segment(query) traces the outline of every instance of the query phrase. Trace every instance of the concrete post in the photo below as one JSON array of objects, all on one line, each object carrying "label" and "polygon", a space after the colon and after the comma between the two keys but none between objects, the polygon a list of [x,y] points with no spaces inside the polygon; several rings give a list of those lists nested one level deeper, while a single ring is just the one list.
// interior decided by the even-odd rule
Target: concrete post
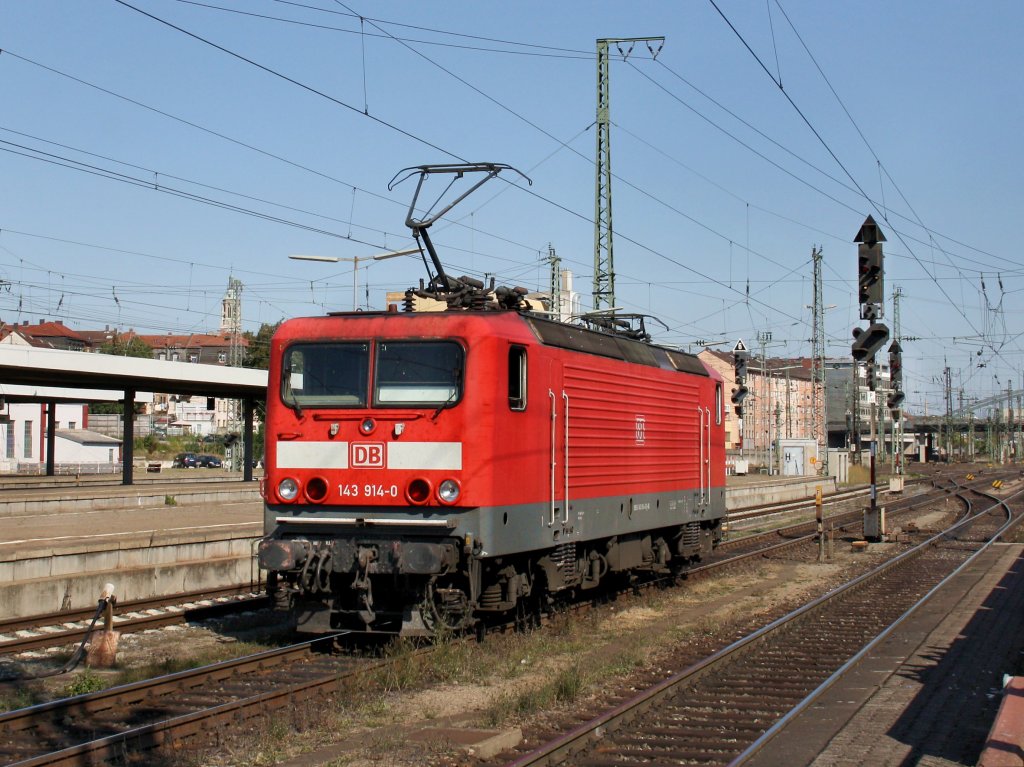
[{"label": "concrete post", "polygon": [[56,403],[52,399],[45,402],[46,424],[46,476],[55,476],[55,441],[56,419]]},{"label": "concrete post", "polygon": [[134,404],[135,390],[126,388],[124,392],[123,407],[123,437],[122,454],[123,460],[122,481],[123,485],[133,485],[134,433]]}]

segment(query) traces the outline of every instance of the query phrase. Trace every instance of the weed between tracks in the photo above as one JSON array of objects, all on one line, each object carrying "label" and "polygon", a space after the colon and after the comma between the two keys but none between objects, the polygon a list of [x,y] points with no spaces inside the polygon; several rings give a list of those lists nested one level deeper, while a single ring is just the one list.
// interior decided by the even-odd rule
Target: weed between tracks
[{"label": "weed between tracks", "polygon": [[[347,687],[343,693],[294,706],[281,718],[218,742],[195,763],[206,765],[272,765],[303,753],[316,752],[316,758],[304,763],[343,767],[453,765],[474,763],[439,735],[437,741],[413,742],[409,736],[422,728],[454,726],[501,728],[584,709],[603,699],[608,689],[658,666],[657,658],[669,647],[704,644],[720,630],[720,620],[702,613],[724,608],[749,615],[759,609],[719,581],[696,582],[683,591],[649,592],[601,610],[555,617],[543,630],[525,634],[491,634],[483,644],[442,639],[429,653],[407,641],[395,641],[383,653],[389,664]],[[734,577],[733,582],[760,594],[773,577],[763,571]]]},{"label": "weed between tracks", "polygon": [[37,690],[32,689],[26,686],[16,689],[0,691],[0,712],[4,712],[32,706],[43,701]]},{"label": "weed between tracks", "polygon": [[[203,648],[171,646],[166,648],[166,653],[183,652],[179,655],[166,654],[154,660],[141,663],[131,645],[136,637],[126,634],[115,668],[108,670],[86,668],[65,676],[19,681],[17,689],[0,689],[0,712],[10,711],[64,697],[69,697],[96,692],[112,687],[170,674],[270,649],[273,645],[250,642],[232,642]],[[48,656],[48,664],[58,666],[70,658],[70,652],[60,652]],[[26,673],[31,676],[32,670],[27,668]]]},{"label": "weed between tracks", "polygon": [[[348,685],[344,692],[297,703],[270,716],[220,730],[159,755],[147,754],[147,764],[216,767],[228,765],[275,765],[304,754],[316,753],[305,763],[341,767],[409,767],[465,765],[475,763],[441,737],[415,743],[409,736],[426,727],[501,727],[557,721],[568,713],[599,708],[612,692],[626,688],[640,689],[651,675],[679,670],[679,659],[665,660],[682,645],[701,657],[710,643],[721,642],[722,626],[734,620],[751,621],[769,605],[784,601],[813,581],[821,582],[832,569],[780,563],[724,578],[692,582],[682,589],[651,591],[581,614],[557,616],[542,630],[526,634],[490,634],[483,644],[442,639],[429,654],[408,641],[396,641],[382,653],[390,664]],[[166,658],[132,672],[138,676],[163,674],[215,659],[197,656],[185,662]],[[263,649],[235,643],[212,649],[223,657]],[[113,674],[100,673],[106,683],[114,684]]]}]

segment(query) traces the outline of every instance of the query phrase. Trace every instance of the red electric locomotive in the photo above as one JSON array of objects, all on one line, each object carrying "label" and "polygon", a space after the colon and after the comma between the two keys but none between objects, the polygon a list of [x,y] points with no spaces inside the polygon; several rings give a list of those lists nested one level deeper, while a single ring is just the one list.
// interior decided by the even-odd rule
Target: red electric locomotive
[{"label": "red electric locomotive", "polygon": [[[266,418],[265,537],[259,546],[259,565],[269,571],[268,590],[292,607],[300,631],[347,629],[419,634],[468,628],[490,616],[534,614],[553,596],[594,588],[608,577],[642,571],[667,573],[709,553],[720,538],[724,513],[725,466],[722,380],[694,356],[616,333],[557,322],[525,309],[488,307],[475,298],[468,309],[434,312],[344,313],[285,321],[273,338]],[[416,235],[425,239],[439,275],[419,295],[459,294],[479,283],[445,277],[423,228]],[[508,290],[502,303],[518,306],[520,293]]]}]

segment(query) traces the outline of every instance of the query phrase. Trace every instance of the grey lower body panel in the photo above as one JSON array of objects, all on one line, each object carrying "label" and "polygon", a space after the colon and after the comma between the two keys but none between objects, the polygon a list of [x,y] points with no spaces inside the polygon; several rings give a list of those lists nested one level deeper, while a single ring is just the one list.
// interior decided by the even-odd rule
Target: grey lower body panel
[{"label": "grey lower body panel", "polygon": [[581,543],[684,525],[695,522],[710,525],[725,518],[725,489],[713,487],[701,503],[698,494],[692,491],[639,495],[570,501],[567,511],[561,502],[555,503],[554,514],[550,503],[460,509],[456,508],[319,507],[267,506],[265,510],[265,531],[268,536],[309,534],[318,537],[366,538],[411,537],[418,540],[435,541],[454,538],[477,546],[483,558],[541,550],[567,543]]}]

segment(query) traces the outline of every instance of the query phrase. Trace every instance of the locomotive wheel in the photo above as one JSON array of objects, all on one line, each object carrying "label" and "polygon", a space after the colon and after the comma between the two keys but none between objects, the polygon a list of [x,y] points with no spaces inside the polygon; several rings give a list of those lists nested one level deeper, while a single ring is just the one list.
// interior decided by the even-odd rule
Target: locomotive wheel
[{"label": "locomotive wheel", "polygon": [[536,629],[540,628],[542,620],[542,608],[540,600],[534,596],[518,599],[516,606],[515,627],[518,632],[523,633],[528,633]]},{"label": "locomotive wheel", "polygon": [[432,579],[426,586],[423,600],[420,610],[424,623],[433,634],[461,632],[472,623],[472,613],[465,592],[456,588],[438,588]]}]

